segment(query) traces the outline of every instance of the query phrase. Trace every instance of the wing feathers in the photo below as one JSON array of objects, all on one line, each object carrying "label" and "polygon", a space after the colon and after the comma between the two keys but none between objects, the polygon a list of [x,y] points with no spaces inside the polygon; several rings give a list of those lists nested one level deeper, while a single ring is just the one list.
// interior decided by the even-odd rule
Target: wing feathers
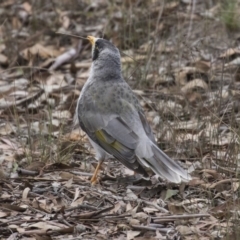
[{"label": "wing feathers", "polygon": [[111,139],[107,136],[109,136],[106,132],[105,130],[100,130],[96,131],[96,140],[99,146],[100,146],[109,153],[115,157],[123,164],[130,169],[138,173],[142,174],[146,177],[148,176],[147,172],[144,169],[139,163],[137,158],[135,154],[135,149],[131,149],[128,147],[119,142],[120,141],[115,140],[111,142],[109,140]]}]

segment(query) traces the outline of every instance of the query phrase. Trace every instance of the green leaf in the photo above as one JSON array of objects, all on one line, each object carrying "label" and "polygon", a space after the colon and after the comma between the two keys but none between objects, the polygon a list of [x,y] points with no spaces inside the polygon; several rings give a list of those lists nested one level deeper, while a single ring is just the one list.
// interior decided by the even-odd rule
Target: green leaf
[{"label": "green leaf", "polygon": [[168,189],[166,193],[166,196],[164,200],[166,200],[179,193],[179,190],[176,190]]}]

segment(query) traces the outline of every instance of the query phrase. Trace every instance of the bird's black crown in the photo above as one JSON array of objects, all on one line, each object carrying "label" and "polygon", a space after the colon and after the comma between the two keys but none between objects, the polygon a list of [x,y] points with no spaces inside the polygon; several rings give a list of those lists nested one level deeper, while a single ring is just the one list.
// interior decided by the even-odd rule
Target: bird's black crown
[{"label": "bird's black crown", "polygon": [[105,39],[99,38],[95,43],[94,50],[93,48],[93,53],[92,57],[93,61],[97,59],[99,56],[100,52],[104,51],[102,50],[109,48],[107,49],[114,51],[115,53],[117,49],[112,43]]}]

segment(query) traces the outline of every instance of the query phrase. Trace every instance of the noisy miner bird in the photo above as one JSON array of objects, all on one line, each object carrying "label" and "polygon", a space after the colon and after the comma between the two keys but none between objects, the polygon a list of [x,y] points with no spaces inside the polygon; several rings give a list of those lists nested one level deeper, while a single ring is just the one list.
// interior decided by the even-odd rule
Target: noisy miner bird
[{"label": "noisy miner bird", "polygon": [[175,183],[186,182],[191,179],[188,173],[169,157],[158,147],[153,134],[138,100],[128,84],[124,81],[121,71],[120,51],[111,43],[105,39],[88,36],[87,38],[90,42],[92,46],[92,63],[90,71],[90,75],[83,88],[79,97],[76,110],[76,116],[82,129],[87,135],[96,152],[96,157],[98,164],[91,179],[92,184],[97,183],[97,175],[101,165],[105,159],[112,155],[124,165],[135,172],[141,174],[145,177],[149,177],[146,168],[150,169],[156,174],[162,178]]}]

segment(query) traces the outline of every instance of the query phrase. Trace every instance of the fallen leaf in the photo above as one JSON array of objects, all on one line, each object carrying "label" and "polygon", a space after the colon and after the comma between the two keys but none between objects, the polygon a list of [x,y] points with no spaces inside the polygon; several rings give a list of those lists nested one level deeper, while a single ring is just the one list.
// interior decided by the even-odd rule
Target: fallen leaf
[{"label": "fallen leaf", "polygon": [[127,240],[131,240],[136,238],[135,237],[139,235],[141,232],[139,231],[127,231]]}]

